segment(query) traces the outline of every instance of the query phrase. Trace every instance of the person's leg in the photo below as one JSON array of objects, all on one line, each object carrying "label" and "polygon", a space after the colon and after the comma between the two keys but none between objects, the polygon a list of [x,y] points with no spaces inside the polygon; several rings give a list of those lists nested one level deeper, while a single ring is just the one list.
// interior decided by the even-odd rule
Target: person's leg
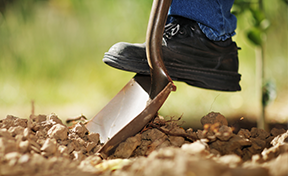
[{"label": "person's leg", "polygon": [[[236,43],[231,40],[231,36],[234,35],[234,31],[236,27],[236,19],[230,13],[231,3],[225,4],[225,8],[217,3],[217,0],[202,0],[173,0],[169,13],[169,17],[164,31],[162,47],[163,57],[163,61],[171,78],[176,81],[182,81],[190,85],[203,88],[226,91],[236,91],[241,90],[239,83],[241,75],[238,72],[238,49]],[[110,66],[123,70],[149,75],[150,71],[146,57],[146,48],[145,44],[133,44],[121,42],[112,46],[104,56],[103,61]]]},{"label": "person's leg", "polygon": [[198,22],[198,24],[203,33],[211,40],[216,41],[225,40],[235,35],[235,31],[237,23],[236,17],[230,12],[233,4],[234,0],[173,0],[168,14],[168,19],[174,16],[181,16]]}]

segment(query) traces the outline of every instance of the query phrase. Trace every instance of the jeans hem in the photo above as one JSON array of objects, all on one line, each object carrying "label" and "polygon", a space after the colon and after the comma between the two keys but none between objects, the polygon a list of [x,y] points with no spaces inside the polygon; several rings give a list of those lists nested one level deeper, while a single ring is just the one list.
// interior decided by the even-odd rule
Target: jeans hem
[{"label": "jeans hem", "polygon": [[230,38],[236,34],[234,30],[233,32],[229,34],[219,35],[218,32],[209,27],[206,26],[198,22],[198,25],[202,31],[206,36],[209,39],[213,41],[224,41]]}]

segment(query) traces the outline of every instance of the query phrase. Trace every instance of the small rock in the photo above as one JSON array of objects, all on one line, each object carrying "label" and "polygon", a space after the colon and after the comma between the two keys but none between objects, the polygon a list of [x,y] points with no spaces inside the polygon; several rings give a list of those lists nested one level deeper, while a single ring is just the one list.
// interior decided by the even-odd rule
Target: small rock
[{"label": "small rock", "polygon": [[23,132],[23,137],[26,139],[30,138],[29,137],[29,129],[27,128],[25,128]]},{"label": "small rock", "polygon": [[271,135],[273,136],[277,136],[286,132],[286,130],[282,128],[281,129],[277,128],[273,128],[270,132]]},{"label": "small rock", "polygon": [[67,145],[67,152],[70,154],[73,150],[74,152],[75,147],[76,147],[73,141],[71,142]]},{"label": "small rock", "polygon": [[266,141],[264,140],[262,140],[258,138],[250,138],[251,144],[252,144],[250,148],[249,146],[248,149],[254,156],[254,154],[258,154],[262,152],[262,151],[265,147],[266,145]]},{"label": "small rock", "polygon": [[51,123],[55,125],[55,124],[59,124],[63,125],[62,121],[61,121],[55,113],[52,113],[48,115],[48,121],[52,122]]},{"label": "small rock", "polygon": [[87,152],[86,148],[87,144],[87,142],[86,142],[82,139],[81,138],[77,138],[76,140],[79,146],[79,150],[75,150],[78,151],[83,151],[81,152],[86,153]]},{"label": "small rock", "polygon": [[79,137],[83,137],[89,133],[88,129],[80,122],[79,123],[78,122],[72,130],[72,132],[75,132]]},{"label": "small rock", "polygon": [[87,145],[85,141],[81,138],[77,138],[76,141],[82,146],[86,146]]},{"label": "small rock", "polygon": [[97,144],[93,142],[88,142],[86,148],[87,152],[90,152]]},{"label": "small rock", "polygon": [[53,139],[47,138],[45,142],[41,148],[42,154],[47,157],[52,155],[53,154],[57,151],[57,144],[55,139]]},{"label": "small rock", "polygon": [[55,138],[57,140],[63,140],[67,139],[68,128],[65,126],[60,124],[56,124],[52,126],[47,133],[48,136],[52,138]]},{"label": "small rock", "polygon": [[162,148],[170,146],[171,144],[168,140],[168,136],[166,135],[164,135],[159,137],[153,141],[152,142],[149,146],[148,150],[146,151],[145,155],[149,155],[152,152]]},{"label": "small rock", "polygon": [[100,135],[97,133],[91,132],[93,133],[89,133],[88,136],[89,141],[93,142],[97,144],[99,143]]},{"label": "small rock", "polygon": [[35,135],[37,138],[46,138],[46,134],[42,131],[44,130],[39,130],[41,131],[37,131]]},{"label": "small rock", "polygon": [[138,146],[141,144],[141,134],[137,134],[136,136],[130,137],[124,142],[120,143],[120,144],[116,149],[115,153],[114,154],[115,157],[120,158],[129,158],[132,154],[133,152],[136,148]]},{"label": "small rock", "polygon": [[[169,136],[169,140],[173,146],[180,147],[184,144],[185,140],[183,137],[179,136]],[[169,132],[174,133],[180,134],[184,134],[186,133],[184,129],[182,128],[174,128]]]},{"label": "small rock", "polygon": [[[68,139],[73,140],[71,139],[75,139],[79,137],[76,133],[73,132],[74,133],[69,133],[68,135]],[[72,132],[71,130],[69,131]]]},{"label": "small rock", "polygon": [[[213,142],[217,140],[216,136],[212,131],[208,131],[206,135],[205,135],[207,140],[209,140],[209,142]],[[218,134],[220,137],[221,135],[221,133],[217,132],[219,133],[215,133]]]},{"label": "small rock", "polygon": [[61,145],[59,145],[58,148],[58,150],[61,156],[64,157],[69,158],[70,157],[70,153],[68,151],[68,147]]},{"label": "small rock", "polygon": [[33,130],[35,132],[39,131],[41,127],[42,126],[38,123],[32,122],[31,126],[31,130]]},{"label": "small rock", "polygon": [[35,122],[40,123],[44,121],[46,121],[46,115],[41,115],[41,114],[37,116],[36,117],[34,120]]},{"label": "small rock", "polygon": [[240,137],[241,136],[234,135],[236,136],[234,136],[230,139],[228,145],[229,143],[230,150],[232,151],[233,149],[240,148],[247,146],[250,146],[251,145],[251,141],[248,140],[248,139]]},{"label": "small rock", "polygon": [[194,132],[192,128],[188,128],[186,131],[187,134],[191,136],[192,137],[189,137],[190,140],[194,140],[198,138],[196,132]]},{"label": "small rock", "polygon": [[216,133],[217,138],[221,140],[226,141],[230,139],[230,138],[234,136],[234,135],[233,131],[231,127],[225,126],[224,125],[219,128],[219,133]]},{"label": "small rock", "polygon": [[146,153],[149,147],[152,142],[149,140],[142,140],[141,143],[136,149],[133,154],[133,156],[145,156]]},{"label": "small rock", "polygon": [[221,127],[223,125],[224,125],[228,126],[228,122],[224,116],[219,113],[212,112],[207,115],[201,118],[201,123],[204,127],[205,124],[212,124],[219,123]]},{"label": "small rock", "polygon": [[74,149],[76,151],[80,151],[83,146],[84,145],[82,145],[79,143],[80,141],[76,139],[72,139],[72,142],[70,143],[73,143]]},{"label": "small rock", "polygon": [[169,140],[173,146],[178,147],[180,147],[184,144],[185,140],[184,138],[180,136],[181,137],[177,136],[169,136]]},{"label": "small rock", "polygon": [[237,135],[235,135],[228,141],[224,141],[216,140],[216,141],[209,144],[209,147],[218,151],[222,154],[220,155],[231,154],[236,154],[241,156],[243,152],[240,150],[245,146],[251,146],[251,141],[250,141],[247,139],[241,137]]},{"label": "small rock", "polygon": [[30,158],[29,154],[25,154],[21,156],[18,161],[19,164],[23,164],[28,162]]},{"label": "small rock", "polygon": [[208,153],[207,149],[209,148],[207,144],[202,142],[199,140],[196,141],[190,144],[186,144],[182,145],[181,149],[186,152],[190,154],[208,154]]},{"label": "small rock", "polygon": [[19,152],[21,153],[25,153],[29,151],[29,141],[27,140],[25,141],[21,141],[19,144]]},{"label": "small rock", "polygon": [[44,129],[42,130],[45,134],[46,133],[48,132],[50,128],[53,128],[51,127],[55,124],[50,123],[50,121],[43,121],[45,122],[41,122],[41,129]]},{"label": "small rock", "polygon": [[15,123],[14,123],[17,118],[18,117],[16,117],[12,115],[7,115],[5,119],[2,120],[2,128],[4,128],[8,129],[12,126],[15,126]]},{"label": "small rock", "polygon": [[80,161],[84,159],[85,157],[81,151],[73,151],[72,154],[74,157],[74,159],[72,160]]},{"label": "small rock", "polygon": [[198,139],[202,139],[206,138],[206,134],[201,130],[198,129],[196,133]]},{"label": "small rock", "polygon": [[26,128],[27,127],[28,119],[26,119],[16,118],[14,122],[15,127],[16,126],[20,126],[24,128]]},{"label": "small rock", "polygon": [[155,140],[164,136],[165,136],[165,134],[159,130],[155,128],[151,129],[150,129],[142,133],[142,139],[147,140],[155,141]]},{"label": "small rock", "polygon": [[247,129],[240,129],[238,133],[236,134],[239,135],[241,137],[248,138],[248,140],[251,136],[251,134],[249,130]]},{"label": "small rock", "polygon": [[251,128],[251,137],[254,138],[258,138],[263,140],[269,137],[270,135],[268,132],[262,129],[259,129],[255,127]]},{"label": "small rock", "polygon": [[11,134],[6,128],[2,128],[1,130],[0,128],[0,137],[2,137],[8,139],[12,139],[12,135]]},{"label": "small rock", "polygon": [[171,143],[166,137],[166,140],[164,140],[165,138],[162,138],[155,141],[164,141],[165,142],[159,142],[157,145],[157,142],[155,144],[154,141],[151,145],[153,149],[154,146],[153,145],[156,144],[155,147],[156,145],[155,151],[156,150],[160,150],[158,149],[165,148],[171,146]]},{"label": "small rock", "polygon": [[66,146],[60,145],[58,148],[58,150],[61,154],[64,153],[68,153],[68,148]]},{"label": "small rock", "polygon": [[13,137],[19,134],[22,134],[23,133],[25,128],[21,126],[17,126],[13,127],[10,127],[8,131],[12,134]]}]

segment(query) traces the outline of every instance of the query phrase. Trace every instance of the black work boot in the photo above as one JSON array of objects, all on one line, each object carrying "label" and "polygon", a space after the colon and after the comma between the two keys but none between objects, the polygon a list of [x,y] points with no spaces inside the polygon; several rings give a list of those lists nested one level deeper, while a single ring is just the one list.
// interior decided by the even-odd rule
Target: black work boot
[{"label": "black work boot", "polygon": [[[237,91],[241,90],[239,83],[241,75],[238,72],[238,49],[236,43],[229,39],[217,42],[209,40],[201,30],[195,21],[180,17],[175,16],[173,22],[166,25],[163,37],[162,47],[163,55],[163,60],[166,67],[171,78],[176,81],[182,81],[190,85],[202,88],[225,91]],[[133,44],[121,42],[112,46],[107,53],[105,53],[103,61],[110,66],[123,70],[149,75],[150,71],[146,57],[145,44]]]}]

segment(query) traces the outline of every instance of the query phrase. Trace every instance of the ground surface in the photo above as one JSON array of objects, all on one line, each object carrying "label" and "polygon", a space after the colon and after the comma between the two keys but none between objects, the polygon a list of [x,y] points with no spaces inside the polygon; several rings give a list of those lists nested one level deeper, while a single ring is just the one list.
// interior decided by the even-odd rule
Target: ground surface
[{"label": "ground surface", "polygon": [[99,143],[99,135],[94,133],[90,133],[81,122],[76,123],[71,127],[66,126],[55,114],[45,115],[31,115],[30,120],[9,116],[0,121],[0,175],[112,175],[184,175],[195,176],[199,175],[204,176],[223,175],[227,176],[254,175],[269,176],[267,175],[284,176],[288,176],[288,131],[280,128],[274,128],[269,132],[256,128],[235,130],[234,128],[228,126],[228,122],[221,114],[212,112],[202,118],[201,122],[203,126],[202,130],[197,130],[189,129],[185,130],[178,125],[179,121],[174,119],[166,121],[160,117],[156,117],[154,121],[149,124],[139,133],[129,138],[118,146],[114,153],[109,156],[108,159],[104,159],[95,152],[102,146]]}]

